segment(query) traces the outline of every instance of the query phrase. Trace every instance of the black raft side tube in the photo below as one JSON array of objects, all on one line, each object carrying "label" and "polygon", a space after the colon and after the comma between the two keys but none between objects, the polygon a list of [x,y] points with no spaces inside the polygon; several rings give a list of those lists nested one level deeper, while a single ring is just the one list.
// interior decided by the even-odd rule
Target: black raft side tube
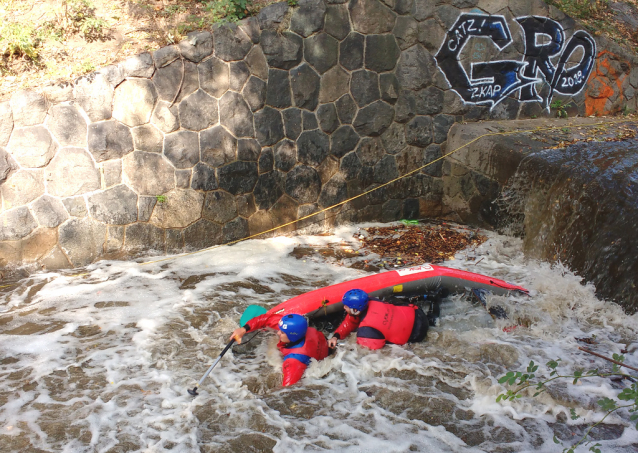
[{"label": "black raft side tube", "polygon": [[[406,295],[412,296],[425,294],[443,288],[447,289],[451,294],[464,292],[469,289],[482,289],[501,296],[507,295],[513,292],[519,292],[526,295],[523,291],[504,288],[495,283],[494,285],[469,280],[457,277],[447,276],[431,276],[433,277],[424,278],[382,288],[368,293],[370,297],[380,299],[391,296]],[[308,313],[306,316],[310,318],[319,317],[332,314],[343,310],[343,304],[340,301],[318,309]]]}]

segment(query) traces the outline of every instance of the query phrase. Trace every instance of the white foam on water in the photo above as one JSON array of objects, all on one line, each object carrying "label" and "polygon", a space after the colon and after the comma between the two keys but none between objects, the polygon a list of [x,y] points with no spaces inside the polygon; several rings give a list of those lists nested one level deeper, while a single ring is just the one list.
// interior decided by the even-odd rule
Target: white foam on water
[{"label": "white foam on water", "polygon": [[[337,241],[350,241],[357,227],[338,229],[333,236],[313,236],[245,241],[234,246],[142,265],[132,262],[103,261],[87,267],[83,276],[53,273],[32,276],[15,289],[0,296],[0,389],[0,441],[7,452],[35,449],[70,452],[138,451],[142,452],[243,451],[248,450],[285,452],[326,450],[347,452],[404,451],[478,452],[483,451],[558,452],[552,438],[557,429],[562,439],[602,418],[595,400],[617,395],[622,385],[598,378],[585,381],[580,385],[557,385],[539,397],[496,404],[496,396],[506,390],[497,380],[509,370],[522,370],[532,360],[543,368],[547,360],[561,358],[559,372],[596,368],[611,370],[609,363],[578,350],[578,338],[596,336],[595,350],[609,357],[628,345],[627,364],[637,366],[638,325],[636,316],[628,316],[616,305],[597,299],[593,290],[566,268],[525,260],[519,240],[488,233],[489,240],[481,246],[460,252],[444,265],[504,279],[530,289],[531,296],[490,296],[487,304],[503,306],[510,318],[494,321],[483,307],[458,294],[444,300],[438,326],[431,328],[426,343],[402,347],[391,345],[376,352],[360,349],[352,336],[341,343],[335,356],[311,364],[299,386],[281,388],[281,360],[273,333],[261,333],[246,344],[234,346],[200,388],[198,398],[187,394],[222,350],[246,305],[254,303],[270,307],[300,293],[368,274],[308,257],[299,260],[289,254],[296,245],[320,247]],[[610,434],[601,442],[606,452],[632,451],[638,443],[638,434],[620,415],[604,420]],[[502,330],[519,320],[530,327],[519,326],[510,333]],[[570,408],[578,407],[579,420],[570,420]]]}]

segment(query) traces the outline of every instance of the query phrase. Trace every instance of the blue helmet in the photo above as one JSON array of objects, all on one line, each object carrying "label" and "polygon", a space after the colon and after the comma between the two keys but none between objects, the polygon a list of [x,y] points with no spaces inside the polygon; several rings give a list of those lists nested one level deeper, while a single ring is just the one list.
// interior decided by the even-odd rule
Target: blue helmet
[{"label": "blue helmet", "polygon": [[342,299],[342,303],[349,308],[354,310],[361,311],[366,308],[369,300],[368,294],[364,291],[360,289],[352,289],[345,293]]},{"label": "blue helmet", "polygon": [[305,317],[301,315],[295,314],[290,314],[282,317],[278,324],[279,326],[279,330],[287,335],[291,342],[294,342],[303,338],[306,334],[308,327],[308,323]]}]

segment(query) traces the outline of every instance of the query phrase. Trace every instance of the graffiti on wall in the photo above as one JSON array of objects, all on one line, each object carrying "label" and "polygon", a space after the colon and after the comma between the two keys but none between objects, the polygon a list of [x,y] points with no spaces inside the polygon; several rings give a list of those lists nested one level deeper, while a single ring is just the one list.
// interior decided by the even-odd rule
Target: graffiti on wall
[{"label": "graffiti on wall", "polygon": [[[539,102],[548,110],[553,94],[577,95],[584,87],[594,66],[596,51],[595,40],[584,30],[576,31],[566,42],[564,30],[560,23],[546,17],[532,16],[519,17],[515,20],[521,28],[524,44],[524,52],[521,59],[500,59],[492,61],[470,61],[469,74],[459,57],[467,43],[476,38],[489,39],[500,52],[514,42],[510,28],[504,16],[475,13],[462,13],[448,32],[435,57],[438,65],[453,90],[468,104],[487,105],[492,108],[511,94],[517,92],[519,102]],[[537,84],[542,82],[549,84],[548,94],[542,97],[537,89]]]}]

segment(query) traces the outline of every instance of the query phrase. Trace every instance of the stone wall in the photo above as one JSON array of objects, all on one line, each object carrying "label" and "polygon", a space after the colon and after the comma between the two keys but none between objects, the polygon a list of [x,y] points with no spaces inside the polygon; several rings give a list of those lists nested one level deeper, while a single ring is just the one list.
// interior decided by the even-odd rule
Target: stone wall
[{"label": "stone wall", "polygon": [[[41,92],[16,92],[9,102],[0,103],[0,267],[30,262],[50,269],[85,265],[101,258],[154,251],[174,253],[210,246],[255,234],[328,207],[424,165],[445,153],[448,131],[455,122],[556,115],[556,107],[572,116],[610,113],[637,106],[638,60],[613,44],[582,31],[572,19],[539,0],[301,0],[295,9],[284,2],[268,6],[257,17],[191,34],[180,43],[109,66],[70,83],[48,87]],[[440,162],[394,184],[284,230],[324,228],[340,222],[439,216],[449,211],[444,204],[445,176]]]}]

